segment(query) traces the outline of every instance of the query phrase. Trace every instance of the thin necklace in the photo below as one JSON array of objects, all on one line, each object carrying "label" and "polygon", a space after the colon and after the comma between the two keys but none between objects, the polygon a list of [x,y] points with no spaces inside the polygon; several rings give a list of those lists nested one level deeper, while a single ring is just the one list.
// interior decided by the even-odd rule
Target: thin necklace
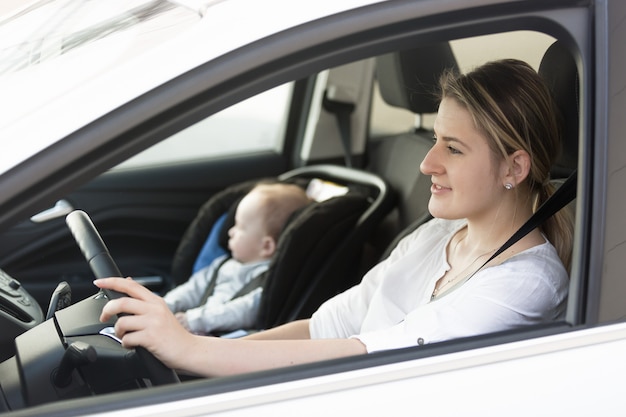
[{"label": "thin necklace", "polygon": [[[443,289],[463,275],[463,273],[469,269],[473,265],[482,257],[494,252],[498,249],[492,249],[486,252],[479,255],[466,267],[462,271],[451,278],[448,279],[438,286],[436,285],[431,296],[431,300],[435,299]],[[470,274],[465,277],[470,278],[483,267],[482,266]],[[455,244],[454,249],[457,247],[461,240],[465,239],[465,236]]]}]

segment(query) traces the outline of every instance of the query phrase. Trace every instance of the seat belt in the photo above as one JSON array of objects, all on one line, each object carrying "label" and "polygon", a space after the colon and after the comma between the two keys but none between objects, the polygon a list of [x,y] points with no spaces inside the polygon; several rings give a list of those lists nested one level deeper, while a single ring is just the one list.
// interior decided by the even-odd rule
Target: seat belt
[{"label": "seat belt", "polygon": [[201,306],[205,305],[208,300],[213,294],[215,289],[220,268],[229,260],[233,257],[229,255],[225,256],[215,268],[212,274],[211,279],[203,295],[199,304],[197,305]]},{"label": "seat belt", "polygon": [[322,105],[325,110],[335,115],[338,125],[345,158],[345,163],[348,168],[352,168],[351,136],[351,115],[355,108],[355,104],[353,103],[335,100],[328,97],[328,92],[325,92]]},{"label": "seat belt", "polygon": [[515,243],[521,239],[533,230],[544,223],[547,219],[563,208],[573,200],[576,196],[577,174],[577,170],[574,170],[563,184],[556,190],[554,194],[547,199],[516,233],[506,242],[479,268],[470,276],[470,278],[495,258]]},{"label": "seat belt", "polygon": [[251,280],[245,285],[236,293],[232,296],[231,301],[237,298],[241,297],[250,293],[258,288],[264,287],[267,280],[268,270],[267,270],[255,277]]}]

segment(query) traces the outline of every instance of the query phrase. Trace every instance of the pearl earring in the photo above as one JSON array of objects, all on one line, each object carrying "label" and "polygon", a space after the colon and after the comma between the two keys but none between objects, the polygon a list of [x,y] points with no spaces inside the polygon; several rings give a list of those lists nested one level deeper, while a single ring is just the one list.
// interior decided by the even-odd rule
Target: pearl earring
[{"label": "pearl earring", "polygon": [[514,188],[514,186],[510,183],[506,183],[504,187],[508,190],[510,190]]}]

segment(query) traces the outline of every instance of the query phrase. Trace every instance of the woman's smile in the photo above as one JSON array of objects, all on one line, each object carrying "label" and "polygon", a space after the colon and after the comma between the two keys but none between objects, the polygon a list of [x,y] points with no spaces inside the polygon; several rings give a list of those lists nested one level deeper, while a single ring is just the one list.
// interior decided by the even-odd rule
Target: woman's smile
[{"label": "woman's smile", "polygon": [[434,183],[431,186],[431,193],[434,195],[439,195],[451,191],[451,188],[447,187]]}]

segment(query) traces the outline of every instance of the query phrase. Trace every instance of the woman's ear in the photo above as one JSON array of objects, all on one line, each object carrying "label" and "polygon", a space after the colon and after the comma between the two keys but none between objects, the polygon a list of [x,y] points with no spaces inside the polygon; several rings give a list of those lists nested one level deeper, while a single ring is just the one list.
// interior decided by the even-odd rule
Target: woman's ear
[{"label": "woman's ear", "polygon": [[508,156],[504,162],[505,166],[504,184],[502,185],[510,184],[514,187],[523,182],[528,176],[530,172],[531,159],[529,154],[524,150],[517,150]]}]

